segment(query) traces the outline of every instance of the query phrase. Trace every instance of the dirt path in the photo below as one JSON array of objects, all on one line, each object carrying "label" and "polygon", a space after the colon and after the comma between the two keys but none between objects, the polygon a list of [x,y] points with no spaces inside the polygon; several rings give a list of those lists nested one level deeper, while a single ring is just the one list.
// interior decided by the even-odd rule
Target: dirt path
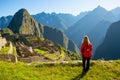
[{"label": "dirt path", "polygon": [[[82,60],[73,60],[71,61],[59,61],[61,62],[57,61],[53,61],[47,62],[42,62],[42,64],[55,64],[58,63],[56,64],[65,63],[65,64],[72,63],[79,63],[77,62],[82,63]],[[28,65],[32,64],[30,63],[26,64]],[[38,61],[38,63],[39,63],[39,62]],[[40,63],[41,63],[41,62],[40,61]]]},{"label": "dirt path", "polygon": [[[58,61],[42,62],[42,64],[56,64],[57,63],[57,64],[64,63],[64,64],[68,64],[68,63],[82,63],[82,60],[62,61],[61,62]],[[108,61],[100,60],[101,63],[105,63],[105,62],[113,62],[113,60],[108,60]],[[92,63],[96,63],[96,61],[91,61]],[[27,65],[33,64],[32,63],[27,63]],[[39,62],[37,62],[38,64]],[[41,63],[41,62],[40,62]]]}]

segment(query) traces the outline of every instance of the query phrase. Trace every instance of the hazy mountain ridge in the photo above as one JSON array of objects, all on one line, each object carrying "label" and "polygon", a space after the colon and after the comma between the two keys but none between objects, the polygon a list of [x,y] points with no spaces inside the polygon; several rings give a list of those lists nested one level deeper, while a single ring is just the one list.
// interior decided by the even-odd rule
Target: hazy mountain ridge
[{"label": "hazy mountain ridge", "polygon": [[96,24],[94,29],[89,32],[88,34],[90,38],[92,43],[93,43],[93,53],[95,53],[95,51],[98,46],[99,45],[100,45],[105,37],[106,33],[108,29],[111,24],[111,22],[103,20],[104,21],[101,21],[97,24]]},{"label": "hazy mountain ridge", "polygon": [[[59,29],[63,31],[67,29],[77,21],[83,17],[90,12],[83,12],[76,16],[71,15],[73,14],[60,13],[58,14],[54,12],[50,14],[51,13],[40,12],[42,13],[35,14],[37,15],[32,15],[34,18],[38,23],[42,23],[43,25],[48,26]],[[7,27],[13,16],[11,16],[11,19],[10,19],[6,17],[4,18],[7,18],[7,23],[6,21],[5,26],[3,26],[3,23],[0,24],[2,29],[2,27],[6,27]]]},{"label": "hazy mountain ridge", "polygon": [[120,7],[118,7],[110,11],[111,12],[114,14],[116,19],[119,20],[120,20]]},{"label": "hazy mountain ridge", "polygon": [[[58,29],[59,27],[62,31],[62,29],[66,29],[71,26],[79,20],[83,18],[85,16],[91,12],[92,11],[87,11],[89,12],[81,12],[79,15],[75,16],[71,15],[73,14],[59,13],[58,14],[54,12],[52,13],[48,13],[42,12],[35,15],[32,15],[39,24],[39,22],[47,26],[49,26],[57,28],[57,26],[59,26]],[[118,18],[120,15],[120,8],[118,7],[110,11],[108,12],[110,13],[108,13],[102,18],[106,20],[107,19],[108,20],[112,20],[108,18],[113,18],[117,20],[119,20],[119,18]],[[7,27],[13,16],[4,16],[0,18],[1,23],[0,25],[1,29],[3,27]],[[56,24],[54,23],[50,23],[50,20],[52,19],[53,22],[58,22]],[[3,18],[5,21],[3,21],[7,23],[3,23],[6,25],[4,26],[2,22]],[[100,10],[98,13],[96,10],[97,14],[100,12],[101,14]],[[62,24],[59,23],[62,22],[63,23],[63,27]],[[97,7],[100,8],[100,6]],[[58,21],[55,20],[58,19]],[[61,24],[61,29],[60,27]],[[49,19],[50,17],[51,19]],[[53,17],[55,18],[52,18]],[[58,23],[60,24],[57,24]],[[56,26],[53,26],[54,25]]]},{"label": "hazy mountain ridge", "polygon": [[7,17],[4,16],[0,18],[0,28],[4,28],[7,27],[11,20],[12,20],[12,16],[5,16]]},{"label": "hazy mountain ridge", "polygon": [[[82,39],[85,34],[89,34],[87,33],[89,32],[95,28],[95,24],[96,26],[102,19],[103,21],[103,17],[107,12],[104,8],[100,7],[98,7],[92,11],[77,22],[67,30],[67,34],[70,38],[71,39],[74,41],[76,42],[74,43],[78,43],[76,44],[80,45]],[[82,35],[77,35],[77,34],[81,34]],[[101,12],[102,11],[104,12]],[[76,35],[78,36],[75,36]]]},{"label": "hazy mountain ridge", "polygon": [[68,28],[66,27],[68,26],[61,17],[57,16],[55,13],[49,14],[42,12],[42,13],[35,15],[33,15],[33,16],[38,23],[42,23],[42,24],[47,26],[51,26],[55,28],[59,29],[63,31]]},{"label": "hazy mountain ridge", "polygon": [[80,14],[76,16],[71,15],[73,14],[58,13],[60,14],[55,13],[55,12],[50,14],[48,13],[43,12],[35,15],[33,15],[33,16],[39,24],[40,23],[41,23],[47,26],[50,26],[61,30],[64,31],[66,30],[77,21],[86,15],[88,12],[85,12]]}]

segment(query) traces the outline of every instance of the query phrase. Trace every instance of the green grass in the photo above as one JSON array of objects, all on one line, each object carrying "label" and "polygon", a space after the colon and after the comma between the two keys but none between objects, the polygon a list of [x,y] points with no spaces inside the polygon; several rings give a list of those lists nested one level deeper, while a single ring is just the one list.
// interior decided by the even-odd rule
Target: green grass
[{"label": "green grass", "polygon": [[116,60],[118,61],[110,62],[101,62],[99,61],[91,62],[91,66],[89,71],[85,74],[82,74],[82,67],[81,63],[76,63],[60,64],[46,64],[34,63],[30,65],[25,64],[20,62],[16,63],[9,63],[0,61],[0,80],[120,80],[120,60]]},{"label": "green grass", "polygon": [[38,49],[34,49],[34,51],[39,52],[37,53],[44,54],[49,52],[44,50]]},{"label": "green grass", "polygon": [[17,54],[16,49],[16,47],[13,47],[13,54]]},{"label": "green grass", "polygon": [[9,52],[10,47],[5,47],[1,49],[0,52],[2,54],[8,54],[8,50]]},{"label": "green grass", "polygon": [[31,36],[27,36],[26,39],[29,41],[41,41],[39,42],[44,41],[44,38],[42,37]]},{"label": "green grass", "polygon": [[[11,47],[5,47],[0,50],[0,54],[8,54],[8,52],[10,48]],[[16,47],[13,47],[13,52],[11,53],[16,54]]]},{"label": "green grass", "polygon": [[44,56],[49,58],[53,60],[56,60],[59,56],[56,54],[54,54],[46,53]]},{"label": "green grass", "polygon": [[27,36],[26,39],[29,40],[37,40],[37,37],[35,36]]},{"label": "green grass", "polygon": [[65,53],[62,49],[61,51],[61,55],[64,60],[65,57]]},{"label": "green grass", "polygon": [[34,51],[38,52],[40,54],[44,55],[44,56],[49,58],[53,60],[55,60],[60,56],[56,54],[52,54],[47,51],[39,49],[34,49]]}]

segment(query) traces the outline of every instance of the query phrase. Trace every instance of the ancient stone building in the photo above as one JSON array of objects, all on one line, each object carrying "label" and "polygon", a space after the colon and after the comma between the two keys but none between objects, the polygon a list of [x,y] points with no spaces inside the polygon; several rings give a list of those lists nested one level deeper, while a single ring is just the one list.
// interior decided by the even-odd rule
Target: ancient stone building
[{"label": "ancient stone building", "polygon": [[3,46],[4,48],[7,43],[6,39],[0,36],[0,51]]}]

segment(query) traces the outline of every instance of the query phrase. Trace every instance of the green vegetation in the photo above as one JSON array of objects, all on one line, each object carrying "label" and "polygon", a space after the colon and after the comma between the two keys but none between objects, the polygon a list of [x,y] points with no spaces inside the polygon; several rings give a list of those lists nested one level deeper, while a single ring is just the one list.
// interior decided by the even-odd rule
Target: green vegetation
[{"label": "green vegetation", "polygon": [[[0,50],[0,54],[8,54],[8,50],[9,52],[10,47],[7,46],[5,47]],[[13,52],[11,53],[16,54],[16,47],[13,47]]]},{"label": "green vegetation", "polygon": [[68,51],[70,53],[68,54],[72,60],[81,60],[82,58],[80,55],[75,53],[76,52]]},{"label": "green vegetation", "polygon": [[34,51],[39,52],[37,53],[44,54],[49,52],[44,50],[38,49],[34,49]]},{"label": "green vegetation", "polygon": [[58,54],[52,54],[47,51],[39,49],[35,49],[33,50],[39,53],[52,60],[56,60],[59,56]]},{"label": "green vegetation", "polygon": [[61,54],[62,58],[65,58],[65,53],[62,49],[61,51]]},{"label": "green vegetation", "polygon": [[48,53],[44,55],[44,56],[49,58],[53,60],[59,59],[57,58],[60,57],[56,54],[52,54]]},{"label": "green vegetation", "polygon": [[58,63],[54,64],[47,64],[33,63],[29,65],[19,62],[18,63],[14,63],[0,62],[0,80],[120,80],[120,60],[116,60],[118,61],[110,62],[105,62],[97,61],[91,62],[91,67],[89,71],[85,74],[82,74],[82,67],[81,63],[67,63],[69,64],[65,63],[57,64]]},{"label": "green vegetation", "polygon": [[16,49],[16,47],[13,47],[13,54],[17,54]]},{"label": "green vegetation", "polygon": [[34,36],[30,35],[32,36],[27,36],[26,39],[29,40],[37,40],[37,38],[38,37]]},{"label": "green vegetation", "polygon": [[28,42],[33,44],[35,42],[39,43],[45,40],[44,39],[43,37],[38,37],[31,35],[32,36],[27,36],[26,39]]},{"label": "green vegetation", "polygon": [[65,49],[60,45],[58,45],[59,51],[63,59],[65,58],[65,51],[64,53]]},{"label": "green vegetation", "polygon": [[4,34],[13,34],[13,32],[8,28],[3,28],[1,33]]},{"label": "green vegetation", "polygon": [[39,42],[42,41],[46,40],[42,37],[38,37],[37,39]]},{"label": "green vegetation", "polygon": [[8,54],[8,50],[9,52],[10,47],[5,47],[1,49],[0,52],[2,54]]}]

